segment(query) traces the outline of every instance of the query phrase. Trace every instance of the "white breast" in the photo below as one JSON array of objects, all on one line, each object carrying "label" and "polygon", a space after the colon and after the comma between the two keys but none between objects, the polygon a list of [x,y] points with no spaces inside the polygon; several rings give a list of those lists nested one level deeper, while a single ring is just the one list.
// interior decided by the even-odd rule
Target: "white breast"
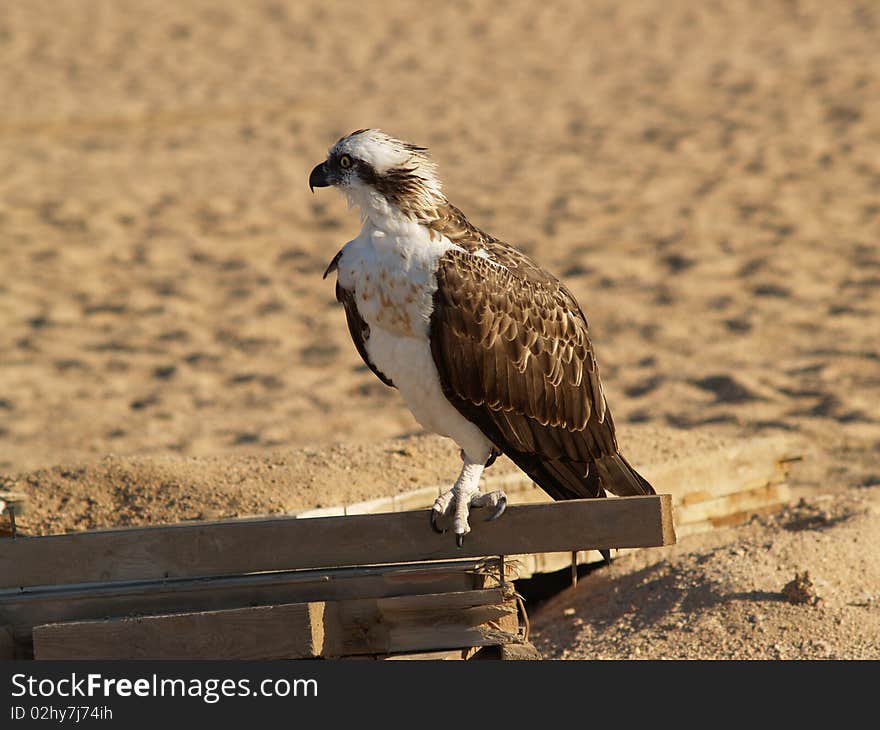
[{"label": "white breast", "polygon": [[442,393],[439,377],[430,349],[429,328],[439,258],[447,251],[457,247],[446,238],[415,223],[396,223],[391,232],[379,229],[368,220],[357,238],[347,244],[339,261],[338,277],[341,286],[354,292],[359,313],[371,330],[365,347],[374,365],[393,381],[418,422],[427,430],[453,438],[474,460],[483,461],[488,458],[490,443],[475,426],[458,413]]},{"label": "white breast", "polygon": [[431,236],[428,229],[413,222],[393,232],[382,231],[368,221],[357,238],[346,245],[339,263],[339,282],[344,288],[355,291],[358,309],[362,317],[371,327],[378,326],[403,336],[426,336],[436,284],[435,275],[438,259],[454,245],[446,238],[435,234]]}]

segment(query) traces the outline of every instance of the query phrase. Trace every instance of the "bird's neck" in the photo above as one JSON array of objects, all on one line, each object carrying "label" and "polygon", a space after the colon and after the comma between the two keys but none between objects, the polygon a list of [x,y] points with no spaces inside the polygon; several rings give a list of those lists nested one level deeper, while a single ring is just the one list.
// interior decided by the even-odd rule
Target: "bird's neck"
[{"label": "bird's neck", "polygon": [[[402,233],[417,225],[427,225],[436,217],[432,210],[406,206],[392,203],[386,197],[371,189],[364,188],[347,191],[349,206],[359,208],[364,225],[389,233]],[[446,203],[444,199],[437,204]]]}]

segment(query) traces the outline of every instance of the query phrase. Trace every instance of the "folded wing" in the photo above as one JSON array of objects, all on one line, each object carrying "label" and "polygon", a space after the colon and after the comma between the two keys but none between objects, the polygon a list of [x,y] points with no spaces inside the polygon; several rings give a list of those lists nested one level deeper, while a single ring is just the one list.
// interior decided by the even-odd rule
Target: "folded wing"
[{"label": "folded wing", "polygon": [[517,250],[489,237],[450,215],[452,223],[441,230],[462,248],[451,249],[440,259],[431,325],[431,348],[445,395],[455,407],[555,499],[603,496],[605,488],[615,494],[653,494],[653,488],[619,455],[613,422],[605,401],[585,317],[573,296],[561,283]]}]

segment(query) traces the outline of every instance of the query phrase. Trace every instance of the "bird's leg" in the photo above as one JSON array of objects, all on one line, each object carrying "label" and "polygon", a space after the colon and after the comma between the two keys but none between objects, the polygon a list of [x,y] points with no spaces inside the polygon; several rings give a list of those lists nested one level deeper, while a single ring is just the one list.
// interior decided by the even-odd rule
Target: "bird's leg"
[{"label": "bird's leg", "polygon": [[446,532],[437,527],[437,519],[451,517],[458,547],[462,547],[464,535],[471,531],[468,521],[470,507],[490,507],[494,509],[487,520],[493,520],[500,516],[506,507],[507,499],[505,493],[501,490],[483,494],[479,490],[479,481],[484,468],[485,461],[474,461],[465,456],[461,472],[452,489],[439,496],[435,501],[431,514],[431,525],[437,532]]}]

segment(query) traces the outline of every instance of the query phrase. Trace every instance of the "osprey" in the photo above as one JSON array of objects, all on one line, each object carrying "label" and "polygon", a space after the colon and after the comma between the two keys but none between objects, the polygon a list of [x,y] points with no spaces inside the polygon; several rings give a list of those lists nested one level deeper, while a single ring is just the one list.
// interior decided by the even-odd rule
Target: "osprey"
[{"label": "osprey", "polygon": [[614,425],[602,388],[584,314],[571,292],[557,279],[519,251],[477,228],[443,194],[435,166],[426,149],[391,137],[376,129],[363,129],[340,139],[310,174],[309,188],[337,186],[362,214],[361,232],[335,255],[323,276],[337,271],[336,296],[344,308],[351,337],[363,361],[382,382],[397,389],[423,428],[451,438],[460,446],[464,466],[451,489],[437,498],[430,515],[433,528],[451,519],[458,546],[470,529],[468,522],[470,507],[491,507],[490,520],[504,512],[507,500],[503,491],[480,493],[479,482],[483,470],[502,452],[555,500],[655,493],[619,452]]}]

